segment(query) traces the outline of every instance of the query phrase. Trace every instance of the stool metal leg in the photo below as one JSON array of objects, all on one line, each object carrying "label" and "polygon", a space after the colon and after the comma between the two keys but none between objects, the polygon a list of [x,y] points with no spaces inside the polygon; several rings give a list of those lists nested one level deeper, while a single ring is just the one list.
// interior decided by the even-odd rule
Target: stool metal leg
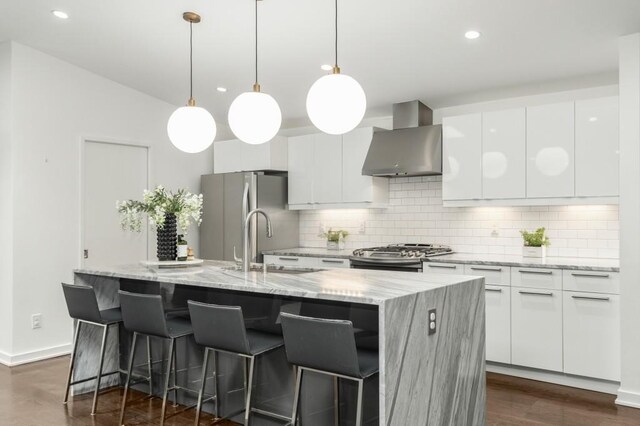
[{"label": "stool metal leg", "polygon": [[196,411],[195,425],[197,426],[199,424],[203,395],[205,387],[206,379],[206,373],[207,369],[209,352],[209,348],[205,348],[202,369],[201,381],[202,379],[201,385],[198,396]]},{"label": "stool metal leg", "polygon": [[81,329],[81,325],[82,321],[76,319],[76,325],[74,337],[73,341],[73,345],[69,367],[68,375],[65,393],[63,403],[67,404],[69,394],[70,386],[72,379],[73,371],[75,362],[75,358],[77,349],[79,333]]},{"label": "stool metal leg", "polygon": [[339,378],[338,376],[334,376],[334,426],[339,426],[340,414],[340,410],[339,389]]},{"label": "stool metal leg", "polygon": [[173,361],[174,347],[175,343],[175,339],[170,339],[169,355],[169,359],[168,359],[166,372],[165,383],[163,393],[163,400],[161,414],[161,419],[160,426],[164,425],[166,409],[168,393],[170,384],[171,373]]},{"label": "stool metal leg", "polygon": [[123,396],[122,403],[120,418],[119,424],[124,426],[124,419],[126,404],[129,385],[133,367],[135,351],[137,339],[137,333],[133,332],[133,337],[128,367]]},{"label": "stool metal leg", "polygon": [[173,389],[174,387],[173,394],[173,406],[176,407],[178,406],[178,400],[177,402],[178,397],[177,380],[177,350],[176,345],[174,342],[173,353]]},{"label": "stool metal leg", "polygon": [[246,397],[245,420],[244,426],[249,426],[249,419],[251,412],[251,400],[253,379],[255,366],[255,355],[248,358],[249,367],[247,388]]},{"label": "stool metal leg", "polygon": [[149,389],[149,395],[152,396],[153,394],[153,381],[152,377],[153,373],[152,366],[152,353],[151,349],[150,336],[147,336],[146,340],[147,350],[148,375],[149,379],[148,381]]},{"label": "stool metal leg", "polygon": [[214,413],[217,418],[219,416],[218,393],[218,380],[217,371],[218,367],[217,358],[217,354],[215,350],[213,350],[212,353],[213,367],[214,389],[215,400],[214,401]]},{"label": "stool metal leg", "polygon": [[357,380],[358,384],[358,394],[357,407],[356,422],[356,426],[362,426],[362,416],[363,394],[363,381],[364,380],[361,379]]},{"label": "stool metal leg", "polygon": [[294,396],[293,408],[291,420],[291,425],[294,426],[297,424],[298,416],[298,408],[301,388],[303,369],[297,366],[296,382]]},{"label": "stool metal leg", "polygon": [[97,371],[95,388],[93,401],[91,415],[95,415],[97,406],[98,396],[100,390],[100,386],[105,354],[109,325],[104,325],[100,354],[99,366]]}]

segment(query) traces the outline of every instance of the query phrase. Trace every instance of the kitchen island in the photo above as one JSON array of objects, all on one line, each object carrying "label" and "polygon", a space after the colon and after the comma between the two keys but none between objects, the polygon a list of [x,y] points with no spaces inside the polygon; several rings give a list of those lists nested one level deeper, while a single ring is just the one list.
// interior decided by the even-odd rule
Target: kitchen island
[{"label": "kitchen island", "polygon": [[[362,344],[374,345],[379,352],[380,371],[378,377],[365,386],[365,424],[396,425],[482,425],[485,421],[485,342],[484,281],[478,277],[344,269],[315,271],[288,269],[271,272],[240,272],[231,262],[207,261],[202,267],[176,270],[147,268],[141,265],[133,265],[75,270],[75,283],[94,286],[101,310],[119,306],[118,289],[162,294],[168,304],[183,305],[190,299],[241,306],[255,328],[279,333],[279,310],[295,311],[304,315],[351,319],[356,327],[376,338]],[[282,349],[258,366],[259,375],[254,386],[256,404],[269,411],[290,416],[293,390],[293,374]],[[303,425],[324,425],[333,423],[333,388],[331,378],[310,375],[303,386],[300,409]],[[220,358],[218,367],[221,415],[232,412],[243,404],[241,364],[230,356]],[[180,385],[198,389],[202,350],[191,340],[178,349],[178,368]],[[96,373],[99,333],[89,331],[80,336],[77,378]],[[112,335],[108,343],[105,371],[124,367],[130,344],[130,335],[122,327],[118,336]],[[339,391],[341,424],[352,424],[355,404],[354,387],[343,379]],[[154,361],[166,359],[166,347],[158,340],[152,349]],[[261,425],[284,423],[254,414],[252,424]],[[434,309],[436,316],[436,330],[429,332],[429,313]],[[122,384],[122,377],[105,380],[105,387]],[[135,364],[145,368],[146,354],[140,353]],[[180,395],[179,403],[189,404],[193,402],[189,395]],[[89,385],[76,387],[75,394],[91,390]],[[162,368],[155,368],[154,375],[162,376]],[[148,391],[142,382],[137,388]],[[159,393],[154,384],[153,393]]]}]

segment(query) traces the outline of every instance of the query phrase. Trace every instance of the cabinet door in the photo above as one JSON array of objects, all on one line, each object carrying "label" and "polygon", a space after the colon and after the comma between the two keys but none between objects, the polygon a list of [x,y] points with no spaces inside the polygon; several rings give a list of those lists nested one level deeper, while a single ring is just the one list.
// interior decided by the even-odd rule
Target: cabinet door
[{"label": "cabinet door", "polygon": [[564,292],[564,373],[615,381],[620,381],[620,309],[619,296],[610,294]]},{"label": "cabinet door", "polygon": [[306,170],[308,174],[312,169],[314,193],[314,203],[340,203],[342,200],[342,136],[330,135],[322,133],[314,135],[315,139],[315,146],[313,162],[313,166]]},{"label": "cabinet door", "polygon": [[481,114],[472,114],[468,115],[443,118],[443,200],[465,200],[478,199],[482,198],[481,149]]},{"label": "cabinet door", "polygon": [[289,138],[288,153],[288,204],[292,205],[309,204],[313,203],[314,199],[314,175],[313,171],[314,167],[314,151],[315,135],[306,135]]},{"label": "cabinet door", "polygon": [[525,108],[482,113],[482,199],[493,199],[526,198],[526,169],[525,165],[526,151],[526,139]]},{"label": "cabinet door", "polygon": [[595,99],[576,101],[575,106],[575,116],[576,182],[576,196],[619,196],[619,142],[618,97],[612,97]]},{"label": "cabinet door", "polygon": [[573,197],[575,193],[574,188],[574,166],[575,162],[574,137],[574,102],[566,102],[556,104],[531,107],[527,108],[527,198],[552,197]]},{"label": "cabinet door", "polygon": [[464,274],[464,265],[460,264],[455,264],[443,263],[428,261],[423,263],[423,272],[426,273],[449,274],[454,275],[460,275]]},{"label": "cabinet door", "polygon": [[229,140],[223,141],[214,142],[213,146],[214,158],[214,174],[238,172],[243,170],[243,159],[242,148],[243,142],[239,140]]},{"label": "cabinet door", "polygon": [[512,294],[511,323],[512,349],[511,347],[512,363],[516,365],[555,371],[563,371],[562,296],[562,292],[558,290],[553,290],[526,288],[516,288],[511,289]]},{"label": "cabinet door", "polygon": [[370,176],[362,176],[362,169],[368,150],[372,140],[373,132],[373,128],[358,128],[344,135],[342,139],[342,202],[373,202],[373,178]]},{"label": "cabinet door", "polygon": [[511,296],[509,287],[505,287],[492,285],[485,285],[486,321],[486,360],[495,362],[506,363],[511,363],[511,321],[510,302]]}]

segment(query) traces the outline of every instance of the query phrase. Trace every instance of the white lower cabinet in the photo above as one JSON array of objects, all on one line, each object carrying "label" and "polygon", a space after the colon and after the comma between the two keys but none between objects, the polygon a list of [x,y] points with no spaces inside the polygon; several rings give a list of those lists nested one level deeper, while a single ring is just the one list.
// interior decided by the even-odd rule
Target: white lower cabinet
[{"label": "white lower cabinet", "polygon": [[565,291],[563,296],[564,322],[564,373],[615,381],[620,381],[620,301],[618,295],[609,294],[574,292]]},{"label": "white lower cabinet", "polygon": [[486,323],[486,360],[496,362],[511,364],[511,297],[510,288],[505,286],[485,285]]},{"label": "white lower cabinet", "polygon": [[562,291],[558,290],[521,287],[512,287],[511,292],[511,358],[514,365],[529,367],[559,372],[563,371],[563,334],[562,327],[563,319],[562,306]]}]

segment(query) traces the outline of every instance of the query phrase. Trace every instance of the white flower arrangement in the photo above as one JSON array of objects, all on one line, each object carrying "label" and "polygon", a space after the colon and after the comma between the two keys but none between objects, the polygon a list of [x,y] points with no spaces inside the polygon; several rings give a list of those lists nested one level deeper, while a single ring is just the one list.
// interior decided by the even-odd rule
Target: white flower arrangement
[{"label": "white flower arrangement", "polygon": [[155,229],[163,229],[166,214],[174,214],[183,234],[187,234],[189,226],[194,223],[199,227],[202,221],[203,195],[191,193],[183,189],[178,190],[175,194],[158,185],[153,191],[145,190],[143,194],[143,201],[132,200],[116,201],[116,207],[121,216],[121,223],[122,229],[137,232],[141,232],[143,215],[147,213],[151,226]]}]

